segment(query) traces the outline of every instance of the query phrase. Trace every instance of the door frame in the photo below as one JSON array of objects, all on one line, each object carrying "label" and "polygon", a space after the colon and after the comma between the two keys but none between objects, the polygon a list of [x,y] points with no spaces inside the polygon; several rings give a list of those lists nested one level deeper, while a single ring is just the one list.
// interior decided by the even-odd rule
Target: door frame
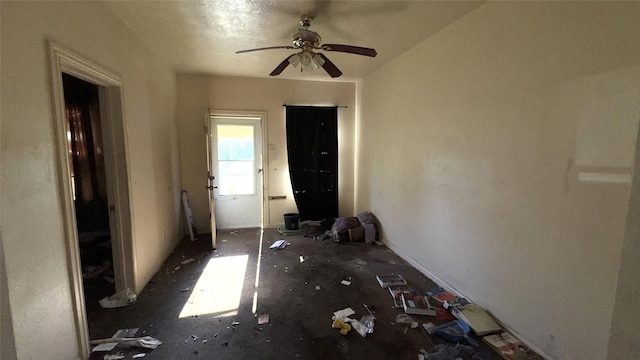
[{"label": "door frame", "polygon": [[[267,198],[268,188],[269,190],[268,173],[268,134],[266,130],[267,128],[267,111],[237,110],[209,109],[209,113],[205,125],[208,136],[211,136],[213,130],[210,128],[211,122],[213,117],[259,118],[261,134],[261,168],[263,169],[262,173],[262,197],[261,201],[262,207],[261,229],[267,227],[269,216],[269,210]],[[213,161],[209,159],[210,155],[207,155],[208,161]]]},{"label": "door frame", "polygon": [[133,223],[129,191],[131,187],[128,167],[127,136],[123,109],[122,80],[118,74],[75,52],[51,40],[46,40],[49,55],[54,131],[56,170],[59,190],[61,195],[61,212],[67,251],[67,261],[72,297],[71,301],[73,309],[79,349],[84,359],[90,355],[89,336],[83,284],[77,225],[70,172],[70,164],[68,150],[64,93],[62,79],[63,72],[98,86],[99,90],[99,102],[103,140],[111,238],[116,292],[128,288],[135,289],[135,268],[132,245]]}]

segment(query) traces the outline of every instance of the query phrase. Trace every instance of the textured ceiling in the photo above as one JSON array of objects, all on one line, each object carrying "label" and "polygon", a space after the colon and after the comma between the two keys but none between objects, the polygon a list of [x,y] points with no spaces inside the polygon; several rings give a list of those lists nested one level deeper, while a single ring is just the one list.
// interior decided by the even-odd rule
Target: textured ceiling
[{"label": "textured ceiling", "polygon": [[[251,77],[266,77],[284,58],[297,51],[282,49],[238,54],[234,51],[268,46],[291,45],[291,38],[298,28],[300,16],[306,14],[314,17],[310,30],[319,33],[324,43],[344,44],[375,48],[379,54],[376,58],[333,52],[324,53],[345,74],[337,81],[355,81],[434,34],[483,4],[482,2],[441,1],[278,1],[256,0],[210,0],[206,1],[105,1],[108,7],[130,27],[156,54],[165,58],[178,72],[205,73],[217,75]],[[278,78],[295,79],[332,80],[322,69],[303,73],[290,65]]]}]

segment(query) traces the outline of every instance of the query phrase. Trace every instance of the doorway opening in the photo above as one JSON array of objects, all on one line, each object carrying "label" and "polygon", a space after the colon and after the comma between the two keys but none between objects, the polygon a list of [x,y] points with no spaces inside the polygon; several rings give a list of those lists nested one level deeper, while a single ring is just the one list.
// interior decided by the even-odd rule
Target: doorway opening
[{"label": "doorway opening", "polygon": [[74,204],[83,283],[84,296],[90,337],[94,331],[91,320],[92,315],[101,310],[98,300],[115,293],[115,281],[109,215],[103,140],[100,114],[98,86],[70,75],[62,73],[63,83],[70,170]]},{"label": "doorway opening", "polygon": [[[102,311],[96,299],[128,288],[137,293],[132,242],[132,218],[129,193],[130,183],[126,147],[126,130],[122,104],[122,83],[120,76],[90,60],[48,39],[48,47],[50,58],[52,104],[55,126],[57,175],[67,252],[67,262],[72,296],[69,303],[73,306],[79,357],[88,359],[90,352],[89,340],[90,324],[88,316],[94,310]],[[84,286],[85,278],[93,275],[110,285],[101,286],[98,292]],[[112,272],[101,268],[112,266]],[[110,256],[112,265],[107,264]]]}]

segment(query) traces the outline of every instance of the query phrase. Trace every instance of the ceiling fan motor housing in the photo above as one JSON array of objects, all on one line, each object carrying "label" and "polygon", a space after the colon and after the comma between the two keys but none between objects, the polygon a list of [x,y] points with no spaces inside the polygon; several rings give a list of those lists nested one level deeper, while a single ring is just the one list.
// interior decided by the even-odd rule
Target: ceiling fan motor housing
[{"label": "ceiling fan motor housing", "polygon": [[308,48],[312,49],[315,48],[319,48],[321,43],[321,37],[316,32],[313,39],[308,38],[304,39],[301,33],[302,32],[298,32],[293,35],[292,40],[293,46],[297,48],[301,48],[303,49]]}]

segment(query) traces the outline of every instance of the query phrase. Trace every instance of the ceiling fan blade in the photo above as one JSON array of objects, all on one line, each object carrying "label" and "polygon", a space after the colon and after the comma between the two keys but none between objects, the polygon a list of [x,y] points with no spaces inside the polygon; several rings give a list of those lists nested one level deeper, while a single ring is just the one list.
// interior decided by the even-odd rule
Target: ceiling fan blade
[{"label": "ceiling fan blade", "polygon": [[289,59],[292,56],[289,56],[282,61],[269,75],[272,76],[276,76],[282,73],[283,70],[290,64]]},{"label": "ceiling fan blade", "polygon": [[323,65],[322,66],[325,71],[333,78],[339,77],[343,74],[342,73],[324,54],[318,53],[316,55],[321,57],[324,61]]},{"label": "ceiling fan blade", "polygon": [[273,46],[271,47],[267,47],[251,49],[236,51],[236,54],[245,53],[249,52],[265,50],[276,49],[296,49],[292,46]]},{"label": "ceiling fan blade", "polygon": [[355,46],[350,45],[334,44],[323,44],[320,48],[326,51],[334,51],[354,54],[374,57],[378,54],[375,49]]},{"label": "ceiling fan blade", "polygon": [[305,42],[309,42],[313,44],[316,40],[318,36],[319,35],[315,32],[305,29],[299,29],[300,37],[301,35],[301,40]]}]

